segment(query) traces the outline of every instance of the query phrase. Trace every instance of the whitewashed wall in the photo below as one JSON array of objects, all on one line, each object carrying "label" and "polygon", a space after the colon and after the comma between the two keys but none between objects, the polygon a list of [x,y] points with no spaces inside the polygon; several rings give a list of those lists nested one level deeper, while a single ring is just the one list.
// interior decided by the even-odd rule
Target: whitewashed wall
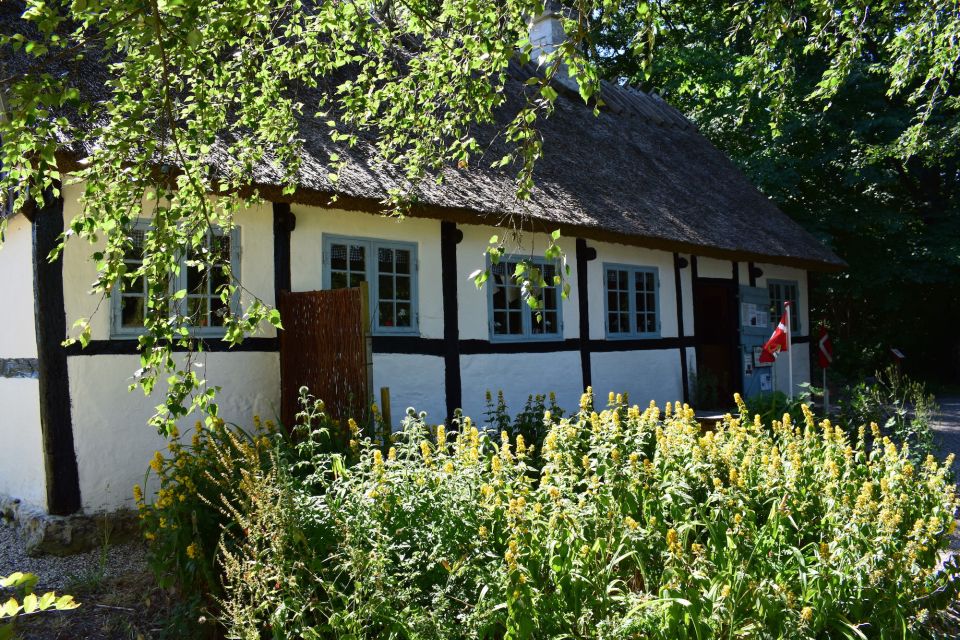
[{"label": "whitewashed wall", "polygon": [[[255,294],[271,305],[274,301],[273,224],[271,204],[267,203],[238,212],[236,220],[240,234],[240,278],[246,290],[241,295],[241,305],[249,303]],[[90,319],[92,340],[106,340],[111,338],[111,305],[109,300],[90,295],[89,291],[96,278],[96,266],[91,256],[97,247],[81,240],[73,239],[67,243],[64,252],[64,294],[68,331],[75,320],[82,317]],[[74,217],[81,212],[79,198],[83,190],[82,185],[75,184],[64,187],[64,221],[67,229]],[[266,324],[258,335],[266,337],[276,337],[276,330],[271,326]],[[148,218],[149,208],[143,216]]]},{"label": "whitewashed wall", "polygon": [[464,412],[480,424],[484,421],[486,391],[490,390],[494,395],[502,389],[510,416],[514,416],[521,412],[530,394],[555,392],[558,404],[569,411],[576,409],[583,390],[581,383],[581,368],[579,351],[563,351],[554,353],[482,354],[461,356],[461,370]]},{"label": "whitewashed wall", "polygon": [[683,401],[683,395],[680,358],[677,350],[673,349],[658,350],[592,353],[593,388],[598,397],[605,398],[610,391],[627,393],[630,403],[644,407],[652,400],[656,401],[661,407],[667,402]]},{"label": "whitewashed wall", "polygon": [[[145,397],[141,390],[127,391],[133,374],[140,366],[138,355],[91,355],[84,353],[68,357],[73,426],[83,508],[87,513],[132,506],[132,485],[143,481],[149,458],[167,443],[146,423],[165,391],[159,384],[152,397]],[[275,352],[211,352],[197,355],[196,361],[202,365],[200,373],[211,384],[224,387],[218,398],[221,416],[228,421],[249,427],[255,414],[267,418],[279,415],[279,355]],[[240,301],[245,304],[254,294],[272,305],[274,295],[273,240],[272,207],[267,204],[242,211],[236,216],[240,232],[240,277],[247,292]],[[67,242],[64,254],[64,293],[68,329],[79,316],[91,319],[91,338],[95,341],[110,341],[111,309],[110,300],[101,301],[88,293],[96,277],[95,265],[90,256],[94,248],[80,240]],[[66,187],[64,215],[66,226],[79,211],[80,185]],[[195,415],[182,421],[181,430],[189,429],[196,419]],[[271,327],[265,327],[260,336],[275,337],[277,332]]]},{"label": "whitewashed wall", "polygon": [[[506,241],[505,248],[509,254],[527,257],[542,257],[548,243],[548,237],[544,234],[525,233],[516,241],[503,229],[482,225],[458,225],[463,234],[463,239],[457,248],[459,318],[460,340],[489,340],[490,334],[488,319],[489,293],[486,285],[478,290],[470,276],[475,270],[486,268],[485,252],[491,237],[495,235]],[[563,237],[558,243],[566,255],[570,270],[569,281],[571,288],[569,297],[561,302],[561,311],[564,339],[577,338],[579,333],[579,294],[576,287],[577,277],[577,267],[575,259],[575,239]]]},{"label": "whitewashed wall", "polygon": [[37,358],[37,350],[34,315],[34,289],[32,265],[32,225],[22,214],[9,220],[4,240],[0,247],[0,295],[4,308],[0,318],[0,358]]},{"label": "whitewashed wall", "polygon": [[426,355],[375,353],[373,361],[374,395],[378,402],[380,397],[379,391],[380,387],[389,387],[390,391],[392,419],[395,425],[399,425],[408,407],[427,414],[426,420],[430,424],[438,424],[444,422],[446,415],[445,361],[442,357]]},{"label": "whitewashed wall", "polygon": [[409,217],[402,220],[396,218],[360,212],[296,205],[291,206],[291,211],[296,217],[296,228],[291,235],[291,287],[295,291],[319,290],[323,288],[323,235],[328,234],[367,239],[417,243],[418,262],[419,322],[420,336],[427,338],[443,338],[443,313],[441,287],[440,221]]},{"label": "whitewashed wall", "polygon": [[[166,447],[166,441],[145,424],[165,391],[159,384],[154,397],[146,398],[141,391],[127,392],[132,373],[139,365],[138,356],[130,355],[70,356],[68,364],[73,415],[73,426],[83,508],[87,513],[133,506],[131,489],[134,484],[143,482],[148,463],[155,451]],[[253,416],[276,417],[279,412],[279,359],[276,353],[209,353],[198,357],[208,382],[225,387],[218,397],[221,418],[249,428]],[[197,417],[189,417],[181,422],[180,429],[185,432],[192,427]]]},{"label": "whitewashed wall", "polygon": [[[46,507],[46,486],[39,409],[39,386],[37,378],[0,378],[0,494],[21,499],[39,507]],[[0,316],[0,359],[13,358],[37,358],[34,313],[34,294],[32,260],[32,225],[24,216],[20,215],[9,220],[3,244],[0,247],[0,298],[3,302],[4,311]]]}]

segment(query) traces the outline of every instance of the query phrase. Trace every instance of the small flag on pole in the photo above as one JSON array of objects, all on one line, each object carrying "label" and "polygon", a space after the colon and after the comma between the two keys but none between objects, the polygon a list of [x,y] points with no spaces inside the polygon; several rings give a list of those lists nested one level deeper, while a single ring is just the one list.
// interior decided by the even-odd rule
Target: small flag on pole
[{"label": "small flag on pole", "polygon": [[821,324],[818,342],[818,362],[820,367],[824,369],[828,368],[831,364],[833,360],[833,350],[829,335],[825,326]]},{"label": "small flag on pole", "polygon": [[759,360],[762,363],[771,363],[775,362],[778,353],[782,351],[789,351],[789,310],[790,301],[784,303],[785,308],[778,325],[771,337],[764,345]]}]

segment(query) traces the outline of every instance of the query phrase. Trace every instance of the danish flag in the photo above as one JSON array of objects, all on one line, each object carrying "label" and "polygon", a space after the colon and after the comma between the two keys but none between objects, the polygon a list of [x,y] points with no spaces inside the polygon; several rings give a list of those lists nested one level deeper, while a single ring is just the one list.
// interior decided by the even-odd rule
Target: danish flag
[{"label": "danish flag", "polygon": [[789,336],[788,313],[787,309],[790,305],[789,300],[784,303],[785,308],[778,325],[771,337],[764,345],[758,361],[764,363],[774,363],[779,352],[789,350]]},{"label": "danish flag", "polygon": [[833,358],[833,350],[831,342],[825,326],[821,325],[818,342],[818,362],[820,367],[824,369],[828,368],[832,362]]}]

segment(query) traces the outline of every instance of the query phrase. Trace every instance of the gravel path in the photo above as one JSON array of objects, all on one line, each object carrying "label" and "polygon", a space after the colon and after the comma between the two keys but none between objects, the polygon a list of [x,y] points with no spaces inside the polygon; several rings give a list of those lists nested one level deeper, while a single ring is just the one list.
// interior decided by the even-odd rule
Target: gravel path
[{"label": "gravel path", "polygon": [[24,546],[16,529],[0,520],[0,577],[16,571],[36,574],[39,579],[37,590],[53,590],[62,591],[83,583],[99,582],[125,574],[143,572],[147,570],[143,544],[138,541],[112,546],[105,549],[95,549],[85,553],[62,557],[47,555],[32,558],[24,553]]},{"label": "gravel path", "polygon": [[[162,622],[171,611],[172,595],[158,588],[145,560],[144,545],[139,540],[65,557],[50,556],[30,557],[25,554],[18,532],[7,523],[0,521],[0,577],[16,571],[33,573],[40,579],[35,591],[39,593],[54,590],[59,594],[71,594],[81,607],[70,611],[44,613],[17,619],[17,637],[33,640],[148,640],[162,635]],[[6,598],[0,589],[0,602]]]}]

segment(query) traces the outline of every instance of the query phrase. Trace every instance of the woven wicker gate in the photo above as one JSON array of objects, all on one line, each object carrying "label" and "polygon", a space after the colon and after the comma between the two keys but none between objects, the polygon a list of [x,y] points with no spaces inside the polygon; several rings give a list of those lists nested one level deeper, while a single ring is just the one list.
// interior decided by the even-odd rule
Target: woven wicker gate
[{"label": "woven wicker gate", "polygon": [[280,304],[283,329],[280,335],[281,385],[281,414],[285,426],[293,426],[298,409],[299,388],[306,386],[312,395],[323,400],[331,417],[344,420],[349,417],[363,419],[369,406],[372,372],[372,361],[366,287],[364,282],[361,288],[303,292],[281,292]]}]

